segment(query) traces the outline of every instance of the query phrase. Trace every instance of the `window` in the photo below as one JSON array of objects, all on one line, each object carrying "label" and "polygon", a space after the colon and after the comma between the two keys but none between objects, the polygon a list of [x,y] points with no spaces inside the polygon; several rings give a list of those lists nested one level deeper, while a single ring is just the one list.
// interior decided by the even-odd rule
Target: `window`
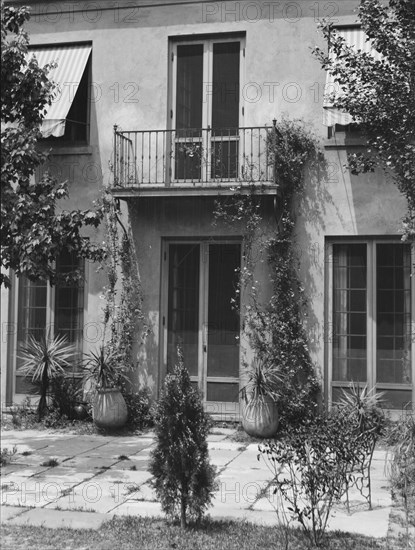
[{"label": "window", "polygon": [[[67,336],[69,342],[75,346],[74,361],[74,366],[81,357],[82,353],[84,285],[82,280],[75,283],[60,283],[53,287],[43,281],[32,282],[25,278],[21,278],[18,282],[17,333],[17,355],[18,357],[20,346],[26,342],[30,335],[36,338],[40,337],[47,331],[53,335],[59,334]],[[58,273],[62,274],[69,273],[80,267],[80,260],[70,253],[66,252],[61,254],[57,264]],[[30,382],[16,372],[15,393],[29,393],[31,386]],[[16,365],[17,369],[21,364],[17,356]]]},{"label": "window", "polygon": [[239,169],[238,148],[241,111],[240,101],[241,61],[243,54],[243,37],[214,38],[172,43],[172,82],[171,121],[174,134],[173,152],[175,161],[173,178],[177,181],[210,179],[219,180],[237,178]]},{"label": "window", "polygon": [[65,130],[64,134],[59,138],[50,137],[51,140],[60,140],[64,142],[80,144],[87,144],[89,136],[89,110],[88,105],[89,83],[90,63],[88,62],[81,79],[66,119]]},{"label": "window", "polygon": [[410,244],[390,242],[366,241],[366,242],[329,243],[329,277],[332,285],[328,297],[331,332],[329,340],[329,377],[331,400],[336,401],[343,387],[347,387],[350,382],[369,385],[384,393],[385,406],[394,409],[410,408],[413,401],[413,341],[412,327],[414,291],[411,275],[413,268]]},{"label": "window", "polygon": [[79,145],[87,144],[89,136],[89,100],[90,78],[90,64],[91,44],[71,44],[71,45],[36,47],[30,49],[29,53],[35,56],[40,66],[53,63],[57,65],[49,73],[49,79],[55,82],[58,86],[51,105],[47,107],[41,130],[42,136],[53,144],[66,145],[75,144]]},{"label": "window", "polygon": [[[328,127],[328,137],[330,138],[334,136],[336,132],[348,133],[348,137],[359,137],[358,125],[354,123],[350,114],[339,110],[334,107],[328,96],[333,93],[337,98],[345,93],[340,87],[339,83],[335,81],[332,73],[329,70],[326,77],[325,94],[323,105],[323,124]],[[336,34],[344,38],[347,45],[351,46],[356,50],[360,50],[365,53],[370,53],[376,60],[380,59],[380,54],[372,48],[370,41],[367,41],[367,37],[363,30],[355,26],[353,27],[343,27],[334,29]]]}]

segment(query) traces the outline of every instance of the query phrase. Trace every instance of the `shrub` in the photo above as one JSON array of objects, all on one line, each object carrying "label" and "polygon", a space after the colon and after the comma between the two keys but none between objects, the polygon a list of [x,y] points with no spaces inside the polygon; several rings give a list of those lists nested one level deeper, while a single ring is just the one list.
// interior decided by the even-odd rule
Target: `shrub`
[{"label": "shrub", "polygon": [[151,455],[150,470],[154,477],[153,485],[164,512],[173,519],[180,519],[182,528],[186,527],[188,518],[194,521],[199,521],[210,504],[215,485],[215,469],[209,462],[208,456],[207,435],[211,425],[210,417],[205,413],[199,391],[191,386],[190,378],[179,350],[179,360],[172,375],[167,376],[156,410],[155,421],[156,446]]},{"label": "shrub", "polygon": [[8,448],[1,449],[0,456],[0,465],[1,467],[6,465],[10,463],[17,452],[17,448],[15,445],[12,449],[8,449]]},{"label": "shrub", "polygon": [[40,427],[48,428],[53,429],[62,429],[67,427],[72,423],[65,414],[63,414],[57,409],[50,407],[45,413],[40,423]]},{"label": "shrub", "polygon": [[150,427],[154,424],[154,412],[151,397],[151,392],[149,388],[144,387],[133,393],[122,393],[127,405],[128,415],[127,425],[132,428],[141,430],[145,428]]},{"label": "shrub", "polygon": [[409,524],[415,525],[415,420],[414,416],[410,416],[402,421],[395,423],[389,432],[387,441],[393,444],[393,455],[390,475],[392,486],[392,492],[394,496],[400,498],[402,501],[406,517],[407,535],[409,534]]},{"label": "shrub", "polygon": [[259,447],[260,454],[257,458],[263,457],[274,476],[274,492],[280,502],[285,502],[290,515],[300,523],[311,542],[318,547],[322,542],[333,504],[340,500],[345,491],[345,474],[352,460],[351,442],[342,425],[343,416],[339,415],[319,416],[314,420],[297,427],[295,431],[287,432],[284,438],[276,441],[270,441]]},{"label": "shrub", "polygon": [[21,404],[14,405],[10,408],[11,420],[12,424],[14,428],[29,428],[33,427],[36,422],[37,418],[36,412],[33,406],[32,406],[30,397],[25,397]]},{"label": "shrub", "polygon": [[[370,507],[370,468],[373,451],[379,430],[380,421],[374,410],[375,404],[369,404],[365,410],[355,408],[357,403],[352,400],[344,406],[310,420],[285,433],[283,438],[260,445],[258,458],[264,459],[273,475],[274,492],[279,502],[285,502],[290,516],[301,524],[310,541],[318,547],[322,542],[333,505],[359,480],[359,491],[367,498]],[[363,489],[368,489],[369,497],[363,494]],[[285,511],[280,515],[284,518],[288,516]],[[369,419],[373,419],[373,424],[369,424]]]},{"label": "shrub", "polygon": [[81,380],[73,377],[58,376],[51,381],[51,408],[63,417],[72,420],[77,419],[77,414],[75,409],[76,405],[80,402],[82,394]]},{"label": "shrub", "polygon": [[[367,384],[362,387],[352,382],[349,386],[348,390],[342,390],[342,396],[337,404],[338,408],[339,414],[343,416],[345,428],[352,438],[354,437],[356,442],[354,449],[354,453],[353,462],[350,467],[354,470],[359,470],[362,478],[360,484],[355,483],[360,492],[366,499],[371,510],[371,479],[370,472],[372,459],[375,446],[379,436],[383,434],[386,422],[384,414],[380,406],[383,393],[378,392],[374,389],[369,390]],[[349,510],[348,488],[350,484],[346,481],[347,506]]]}]

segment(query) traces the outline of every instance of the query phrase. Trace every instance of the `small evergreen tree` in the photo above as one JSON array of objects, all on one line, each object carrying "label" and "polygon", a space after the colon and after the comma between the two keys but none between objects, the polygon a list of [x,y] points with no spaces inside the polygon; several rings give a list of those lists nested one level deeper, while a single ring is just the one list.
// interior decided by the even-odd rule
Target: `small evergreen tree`
[{"label": "small evergreen tree", "polygon": [[173,519],[180,519],[182,529],[186,527],[188,519],[199,522],[210,503],[215,486],[215,468],[209,462],[207,436],[212,421],[203,408],[200,392],[191,385],[189,374],[183,363],[182,353],[178,351],[179,360],[172,375],[167,376],[156,410],[155,420],[156,446],[151,455],[150,471],[154,477],[153,485],[164,512]]}]

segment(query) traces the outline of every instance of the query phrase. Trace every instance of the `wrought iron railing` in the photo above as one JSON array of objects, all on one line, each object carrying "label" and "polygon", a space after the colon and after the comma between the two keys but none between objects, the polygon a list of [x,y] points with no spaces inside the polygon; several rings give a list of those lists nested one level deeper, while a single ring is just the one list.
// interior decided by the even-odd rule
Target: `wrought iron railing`
[{"label": "wrought iron railing", "polygon": [[273,169],[269,145],[269,133],[273,131],[273,127],[255,127],[216,129],[188,129],[133,131],[121,131],[114,127],[114,186],[125,188],[137,188],[145,186],[206,186],[240,182],[244,183],[273,182]]}]

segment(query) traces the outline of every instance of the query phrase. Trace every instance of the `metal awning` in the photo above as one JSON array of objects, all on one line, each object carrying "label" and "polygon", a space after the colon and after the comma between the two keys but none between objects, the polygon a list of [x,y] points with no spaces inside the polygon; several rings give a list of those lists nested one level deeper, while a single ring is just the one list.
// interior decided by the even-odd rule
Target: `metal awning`
[{"label": "metal awning", "polygon": [[[329,98],[330,95],[333,94],[338,97],[344,93],[337,81],[336,83],[332,73],[327,70],[326,83],[324,92],[323,109],[323,124],[326,126],[333,126],[336,124],[346,125],[353,122],[352,116],[348,113],[335,108]],[[343,28],[335,29],[336,33],[344,38],[347,45],[351,46],[357,51],[361,50],[364,53],[369,53],[377,60],[381,58],[380,54],[372,48],[370,41],[367,40],[367,36],[361,28],[354,27],[352,28]]]},{"label": "metal awning", "polygon": [[67,116],[77,91],[91,52],[92,46],[87,44],[80,44],[75,45],[35,47],[29,49],[29,55],[34,54],[40,67],[54,62],[58,65],[48,73],[48,78],[58,84],[58,89],[55,93],[54,98],[51,105],[46,105],[46,114],[42,123],[41,132],[44,138],[51,136],[60,137],[64,135],[65,131],[65,125]]}]

